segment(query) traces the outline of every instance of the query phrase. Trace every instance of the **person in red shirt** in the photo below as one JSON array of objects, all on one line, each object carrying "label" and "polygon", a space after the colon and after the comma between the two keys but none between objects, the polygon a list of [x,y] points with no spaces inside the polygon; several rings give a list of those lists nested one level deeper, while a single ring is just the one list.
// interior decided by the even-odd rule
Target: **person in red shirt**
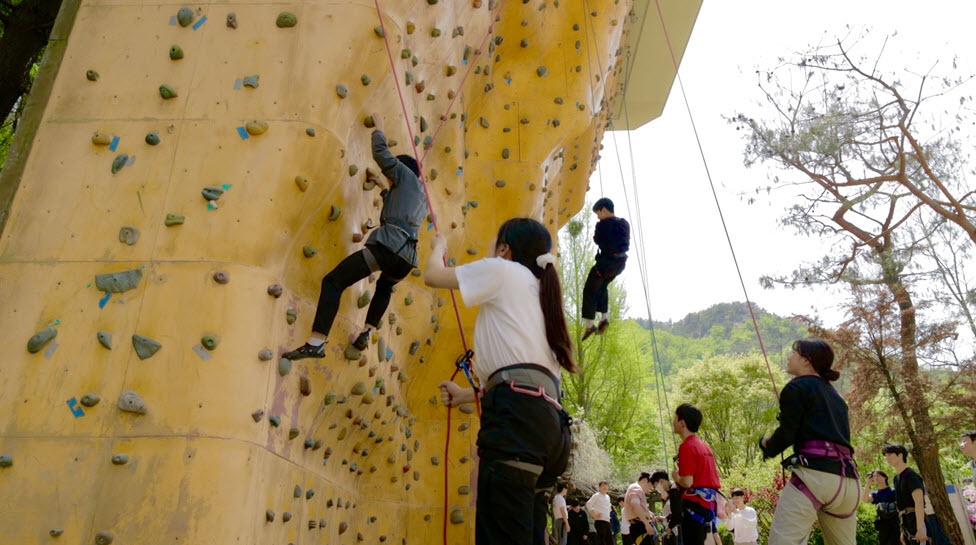
[{"label": "person in red shirt", "polygon": [[696,435],[703,419],[701,411],[693,405],[685,403],[676,408],[672,424],[674,433],[680,435],[683,441],[678,450],[677,466],[672,472],[672,480],[685,490],[682,495],[683,514],[681,526],[683,545],[704,545],[706,538],[710,538],[716,526],[716,513],[719,497],[720,481],[713,453],[709,446]]}]

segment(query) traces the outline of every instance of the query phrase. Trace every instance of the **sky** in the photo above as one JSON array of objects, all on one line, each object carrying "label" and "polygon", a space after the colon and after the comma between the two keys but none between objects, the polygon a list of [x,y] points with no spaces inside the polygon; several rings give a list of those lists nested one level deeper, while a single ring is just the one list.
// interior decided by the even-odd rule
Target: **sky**
[{"label": "sky", "polygon": [[[743,164],[743,139],[725,118],[739,112],[758,116],[764,109],[755,70],[774,66],[776,59],[848,32],[847,27],[869,28],[879,46],[885,35],[897,32],[884,51],[887,62],[929,67],[936,59],[950,64],[955,53],[965,58],[976,51],[976,33],[971,32],[976,10],[975,2],[934,0],[924,3],[901,0],[821,0],[815,3],[764,0],[704,1],[679,70],[750,299],[761,307],[782,316],[817,315],[829,326],[844,319],[838,306],[843,296],[829,289],[765,290],[758,283],[761,275],[788,274],[801,263],[819,259],[825,252],[820,240],[802,237],[778,224],[787,203],[763,198],[748,206],[742,195],[768,183],[771,172],[763,165],[747,169]],[[643,227],[651,315],[658,321],[676,320],[717,303],[745,300],[677,81],[661,117],[630,133]],[[625,131],[606,132],[602,158],[590,181],[589,202],[605,195],[615,201],[617,214],[637,224],[627,211],[621,181],[625,181],[633,204],[630,152]],[[620,278],[628,292],[628,317],[649,316],[633,246],[627,269]]]}]

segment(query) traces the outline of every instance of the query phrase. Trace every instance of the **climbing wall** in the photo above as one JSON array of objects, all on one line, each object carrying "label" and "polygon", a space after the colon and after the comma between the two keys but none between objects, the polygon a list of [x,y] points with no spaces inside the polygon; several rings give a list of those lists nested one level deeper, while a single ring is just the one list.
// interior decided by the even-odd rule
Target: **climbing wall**
[{"label": "climbing wall", "polygon": [[[347,290],[323,360],[284,361],[279,355],[308,338],[321,276],[362,243],[368,228],[377,224],[381,203],[369,147],[371,111],[382,112],[394,153],[419,153],[438,224],[448,238],[452,263],[482,258],[500,222],[513,216],[532,216],[555,230],[580,209],[617,86],[630,3],[606,1],[381,1],[382,25],[375,4],[363,1],[179,4],[86,0],[81,4],[0,240],[0,330],[5,346],[0,381],[0,543],[41,543],[56,539],[72,543],[440,543],[447,468],[448,543],[473,543],[477,419],[471,406],[452,412],[450,449],[446,452],[447,410],[437,402],[436,383],[450,377],[462,344],[449,292],[425,289],[419,269],[397,287],[380,333],[362,354],[349,347],[364,319],[375,277]],[[474,312],[461,308],[462,323],[470,336]],[[424,229],[419,247],[423,264],[431,229]]]}]

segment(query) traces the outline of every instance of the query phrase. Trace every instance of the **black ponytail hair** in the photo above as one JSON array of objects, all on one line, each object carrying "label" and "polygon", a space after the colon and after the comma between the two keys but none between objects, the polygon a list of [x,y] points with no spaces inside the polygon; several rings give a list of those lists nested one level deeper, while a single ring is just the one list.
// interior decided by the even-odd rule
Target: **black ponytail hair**
[{"label": "black ponytail hair", "polygon": [[831,382],[838,380],[840,376],[839,372],[833,369],[834,354],[829,344],[822,340],[818,339],[802,339],[794,342],[792,348],[796,353],[809,361],[816,372],[826,381]]},{"label": "black ponytail hair", "polygon": [[564,311],[561,286],[558,273],[553,265],[547,264],[544,269],[537,264],[537,258],[541,255],[549,253],[552,248],[552,239],[548,230],[539,222],[529,218],[514,218],[503,223],[499,229],[496,240],[496,246],[503,243],[508,245],[512,253],[512,260],[528,268],[540,282],[540,303],[544,319],[548,344],[560,365],[569,372],[577,372],[579,369],[573,357],[573,352]]}]

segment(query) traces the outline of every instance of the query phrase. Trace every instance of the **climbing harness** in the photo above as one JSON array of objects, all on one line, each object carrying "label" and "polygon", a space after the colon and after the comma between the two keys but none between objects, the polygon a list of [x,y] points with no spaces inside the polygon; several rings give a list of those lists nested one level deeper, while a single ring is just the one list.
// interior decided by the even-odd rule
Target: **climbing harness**
[{"label": "climbing harness", "polygon": [[[860,495],[860,483],[856,463],[853,457],[853,452],[850,448],[827,441],[817,440],[803,442],[797,446],[797,454],[787,459],[786,464],[792,466],[808,466],[807,456],[831,459],[839,462],[841,467],[840,480],[835,494],[826,502],[820,502],[797,474],[793,472],[789,482],[793,485],[811,501],[815,511],[819,511],[823,508],[829,506],[840,496],[847,474],[847,466],[851,466],[853,473],[852,477],[858,484],[858,495]],[[845,519],[854,515],[857,509],[857,503],[849,513],[839,515],[827,511],[823,512],[835,518]]]}]

